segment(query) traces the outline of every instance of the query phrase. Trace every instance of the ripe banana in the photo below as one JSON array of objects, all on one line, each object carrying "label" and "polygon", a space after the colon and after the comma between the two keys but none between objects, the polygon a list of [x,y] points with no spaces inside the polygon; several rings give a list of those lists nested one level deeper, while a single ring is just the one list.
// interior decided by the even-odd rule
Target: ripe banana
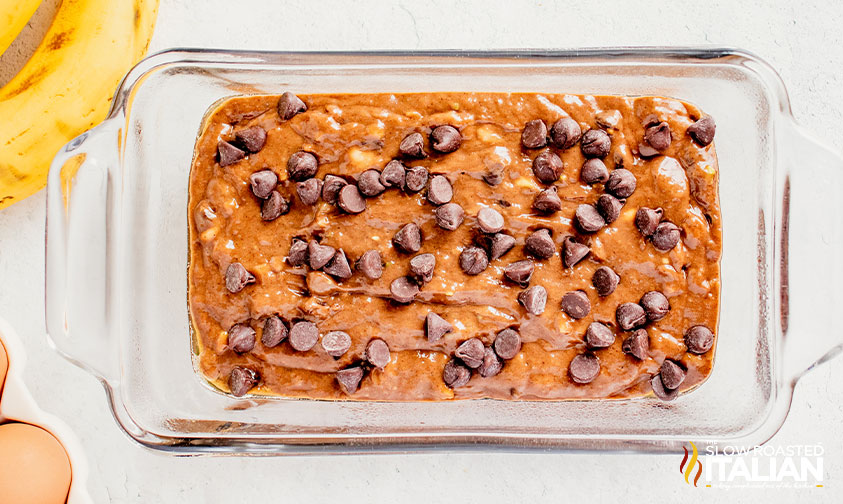
[{"label": "ripe banana", "polygon": [[0,55],[4,52],[14,40],[28,22],[40,4],[42,0],[0,0]]},{"label": "ripe banana", "polygon": [[158,0],[63,0],[52,24],[38,48],[19,74],[0,90],[0,159],[0,209],[29,196],[45,186],[50,161],[59,149],[68,141],[104,119],[116,88],[121,78],[146,53],[157,12]]}]

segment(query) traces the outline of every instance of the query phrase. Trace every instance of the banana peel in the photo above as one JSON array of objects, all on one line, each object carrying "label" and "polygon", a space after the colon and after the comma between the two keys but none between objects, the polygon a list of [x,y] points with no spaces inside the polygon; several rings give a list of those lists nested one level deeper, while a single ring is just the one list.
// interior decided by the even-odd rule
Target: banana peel
[{"label": "banana peel", "polygon": [[43,40],[25,66],[0,92],[0,167],[0,210],[33,194],[45,186],[51,159],[65,143],[102,121],[107,114],[115,90],[123,76],[146,53],[157,14],[158,0],[64,0]]},{"label": "banana peel", "polygon": [[0,54],[2,54],[11,44],[26,25],[40,4],[42,0],[0,0]]}]

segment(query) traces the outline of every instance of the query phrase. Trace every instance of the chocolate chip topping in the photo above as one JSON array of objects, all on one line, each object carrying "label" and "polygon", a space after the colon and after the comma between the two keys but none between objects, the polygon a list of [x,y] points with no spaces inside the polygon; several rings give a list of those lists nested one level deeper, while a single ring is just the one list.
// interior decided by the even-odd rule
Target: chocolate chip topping
[{"label": "chocolate chip topping", "polygon": [[331,331],[322,336],[321,345],[327,354],[335,358],[341,357],[343,355],[349,350],[352,343],[350,336],[346,332],[340,331]]},{"label": "chocolate chip topping", "polygon": [[308,321],[300,321],[293,324],[289,332],[289,340],[291,347],[297,351],[307,351],[313,348],[319,339],[319,333],[315,324]]},{"label": "chocolate chip topping", "polygon": [[315,176],[318,170],[318,162],[316,157],[311,153],[304,151],[296,151],[289,159],[287,165],[288,176],[290,180],[297,181],[302,181]]},{"label": "chocolate chip topping", "polygon": [[580,140],[582,133],[580,125],[576,121],[569,117],[558,119],[552,126],[550,132],[550,137],[551,141],[557,148],[566,149],[574,145]]},{"label": "chocolate chip topping", "polygon": [[464,219],[464,210],[458,203],[447,203],[437,208],[434,212],[436,223],[440,228],[450,231],[456,230],[462,223]]},{"label": "chocolate chip topping", "polygon": [[641,157],[649,158],[658,155],[659,151],[647,144],[642,142],[638,147],[638,152]]},{"label": "chocolate chip topping", "polygon": [[546,184],[550,184],[557,181],[563,170],[564,165],[559,156],[551,151],[548,150],[541,153],[533,160],[532,167],[534,174],[539,181]]},{"label": "chocolate chip topping", "polygon": [[311,178],[305,181],[296,183],[296,191],[302,203],[306,205],[314,205],[318,200],[322,191],[322,180],[315,178]]},{"label": "chocolate chip topping", "polygon": [[525,240],[525,249],[528,254],[541,259],[546,259],[552,256],[555,252],[555,245],[548,229],[540,229],[530,234]]},{"label": "chocolate chip topping", "polygon": [[430,180],[427,197],[428,201],[434,205],[442,205],[451,201],[453,197],[453,189],[447,178],[441,175],[434,175]]},{"label": "chocolate chip topping", "polygon": [[383,262],[379,251],[373,249],[365,252],[358,261],[356,266],[359,271],[369,279],[379,279],[383,273]]},{"label": "chocolate chip topping", "polygon": [[513,358],[520,352],[522,345],[520,335],[517,331],[507,328],[497,333],[493,346],[497,355],[503,359],[508,360]]},{"label": "chocolate chip topping", "polygon": [[343,249],[339,249],[334,255],[332,259],[324,266],[323,271],[337,279],[348,279],[353,275],[348,261]]},{"label": "chocolate chip topping", "polygon": [[441,153],[450,153],[455,151],[460,147],[462,140],[460,133],[457,129],[449,125],[443,125],[433,129],[430,135],[431,147],[435,150]]},{"label": "chocolate chip topping", "polygon": [[401,142],[399,146],[399,151],[401,155],[417,159],[422,159],[428,156],[424,151],[424,139],[421,133],[415,132],[406,136]]},{"label": "chocolate chip topping", "polygon": [[620,281],[619,275],[611,268],[607,266],[600,266],[594,273],[592,277],[592,283],[599,296],[603,297],[608,296],[614,292]]},{"label": "chocolate chip topping", "polygon": [[659,223],[652,237],[652,242],[655,248],[660,251],[666,252],[674,248],[679,243],[681,236],[680,228],[671,222],[667,221]]},{"label": "chocolate chip topping", "polygon": [[643,308],[639,304],[627,302],[618,306],[616,310],[616,319],[619,327],[625,331],[629,331],[644,325],[647,321],[647,317]]},{"label": "chocolate chip topping", "polygon": [[532,207],[539,212],[546,214],[554,213],[560,210],[562,206],[562,202],[558,195],[557,188],[553,186],[538,193],[538,194],[534,200]]},{"label": "chocolate chip topping", "polygon": [[277,108],[278,114],[283,121],[287,121],[296,115],[307,110],[306,104],[294,94],[290,92],[284,92],[278,100]]},{"label": "chocolate chip topping", "polygon": [[610,152],[611,146],[611,139],[605,131],[598,129],[591,129],[582,135],[581,150],[584,156],[588,158],[604,158]]},{"label": "chocolate chip topping", "polygon": [[519,285],[526,286],[529,282],[535,267],[533,261],[528,259],[512,263],[504,268],[504,275],[513,282]]},{"label": "chocolate chip topping", "polygon": [[261,341],[264,346],[269,348],[274,347],[281,343],[288,335],[288,329],[286,325],[280,317],[276,315],[267,318],[264,323]]},{"label": "chocolate chip topping", "polygon": [[598,199],[595,205],[598,211],[608,225],[612,223],[620,216],[621,209],[623,208],[624,202],[608,194],[602,194]]},{"label": "chocolate chip topping", "polygon": [[591,307],[589,299],[587,295],[584,291],[579,290],[566,293],[562,298],[561,307],[564,312],[572,318],[577,319],[583,318],[589,314]]},{"label": "chocolate chip topping", "polygon": [[219,166],[224,167],[233,164],[245,158],[245,152],[228,142],[221,140],[218,144],[218,149]]},{"label": "chocolate chip topping", "polygon": [[516,241],[514,237],[504,233],[497,233],[488,240],[488,251],[490,260],[495,260],[507,254],[515,245]]},{"label": "chocolate chip topping", "polygon": [[609,178],[609,172],[605,164],[601,159],[595,158],[585,160],[580,172],[580,180],[587,184],[594,184],[607,182]]},{"label": "chocolate chip topping", "polygon": [[324,182],[322,186],[322,197],[324,201],[330,204],[336,204],[337,202],[340,190],[348,184],[346,180],[340,177],[329,174],[324,177]]},{"label": "chocolate chip topping", "polygon": [[405,304],[412,302],[415,297],[419,292],[419,286],[408,277],[404,276],[405,277],[399,277],[392,281],[390,288],[391,297],[395,302]]},{"label": "chocolate chip topping", "polygon": [[411,167],[406,170],[405,179],[405,190],[413,193],[421,191],[427,184],[429,173],[425,167],[421,166],[414,166],[416,167]]},{"label": "chocolate chip topping", "polygon": [[518,298],[519,303],[523,306],[528,313],[535,315],[540,315],[544,312],[547,300],[547,292],[545,288],[537,285],[529,288],[519,293]]},{"label": "chocolate chip topping", "polygon": [[236,142],[248,152],[253,153],[259,152],[265,144],[267,137],[266,131],[261,126],[254,126],[235,133]]},{"label": "chocolate chip topping", "polygon": [[280,194],[280,192],[273,190],[267,199],[263,200],[261,204],[261,218],[265,221],[272,221],[289,212],[290,208],[289,201]]},{"label": "chocolate chip topping", "polygon": [[234,324],[228,331],[228,347],[235,352],[239,354],[249,352],[254,349],[256,342],[256,331],[247,324]]},{"label": "chocolate chip topping", "polygon": [[393,237],[392,241],[395,247],[400,251],[406,253],[415,253],[419,251],[421,247],[422,241],[421,233],[419,227],[414,223],[408,223],[401,228]]},{"label": "chocolate chip topping", "polygon": [[632,195],[636,188],[637,182],[635,176],[631,171],[621,168],[612,171],[605,185],[605,190],[609,193],[620,199],[625,199]]},{"label": "chocolate chip topping", "polygon": [[238,293],[247,285],[255,282],[256,280],[254,276],[239,262],[232,262],[226,269],[224,277],[227,290],[232,293]]},{"label": "chocolate chip topping", "polygon": [[588,255],[590,251],[588,246],[580,243],[574,238],[571,235],[564,238],[562,246],[562,262],[564,267],[569,268],[574,266]]},{"label": "chocolate chip topping", "polygon": [[459,256],[459,263],[462,270],[469,275],[476,275],[482,273],[488,267],[489,261],[486,253],[482,248],[471,246],[464,249]]},{"label": "chocolate chip topping", "polygon": [[587,233],[592,233],[598,231],[606,224],[604,219],[593,205],[585,204],[581,204],[576,209],[574,217],[574,221],[580,231]]},{"label": "chocolate chip topping", "polygon": [[366,209],[366,203],[361,194],[357,186],[349,184],[341,188],[337,199],[337,203],[340,208],[347,213],[352,214],[358,214],[362,212]]},{"label": "chocolate chip topping", "polygon": [[499,163],[495,163],[486,167],[486,169],[482,176],[483,180],[489,185],[494,187],[500,184],[503,180],[503,165]]},{"label": "chocolate chip topping", "polygon": [[472,338],[465,341],[457,347],[454,355],[462,361],[467,366],[472,369],[477,368],[482,364],[484,356],[485,347],[482,341],[478,338]]},{"label": "chocolate chip topping", "polygon": [[260,375],[255,371],[246,367],[236,366],[232,368],[230,373],[228,383],[231,394],[237,397],[242,397],[258,383],[260,379]]},{"label": "chocolate chip topping", "polygon": [[478,211],[477,218],[478,226],[482,232],[491,234],[492,233],[496,233],[502,230],[504,225],[504,218],[497,210],[487,207],[483,207]]},{"label": "chocolate chip topping", "polygon": [[318,270],[325,266],[334,256],[336,252],[336,248],[326,245],[320,244],[314,240],[311,240],[308,244],[308,255],[310,267],[314,270]]},{"label": "chocolate chip topping", "polygon": [[470,369],[460,362],[453,359],[445,364],[443,371],[443,380],[448,387],[453,389],[464,386],[469,382],[471,375]]},{"label": "chocolate chip topping", "polygon": [[363,377],[364,373],[363,369],[358,366],[343,369],[336,371],[336,379],[341,389],[345,394],[350,395],[354,394],[358,389]]},{"label": "chocolate chip topping", "polygon": [[250,187],[253,194],[260,199],[265,199],[269,197],[271,193],[275,188],[278,182],[278,177],[272,170],[267,169],[252,173],[249,177]]},{"label": "chocolate chip topping", "polygon": [[385,188],[394,187],[400,189],[404,187],[406,174],[406,169],[400,161],[396,160],[391,160],[384,168],[380,176],[380,182]]},{"label": "chocolate chip topping", "polygon": [[623,341],[622,347],[622,351],[627,354],[631,355],[640,360],[644,360],[648,358],[649,354],[649,339],[648,332],[644,329],[637,329]]},{"label": "chocolate chip topping", "polygon": [[453,326],[439,315],[431,311],[427,316],[425,322],[425,332],[428,341],[432,343],[439,341],[444,335],[453,331]]},{"label": "chocolate chip topping", "polygon": [[641,207],[636,211],[635,222],[635,226],[644,237],[649,238],[654,234],[659,223],[663,215],[663,211],[661,208],[653,209],[646,207]]},{"label": "chocolate chip topping", "polygon": [[667,122],[663,121],[659,123],[646,128],[644,138],[647,144],[658,151],[664,151],[670,146],[671,140],[671,134],[669,126]]},{"label": "chocolate chip topping", "polygon": [[671,401],[678,397],[678,390],[671,390],[666,388],[663,384],[661,376],[658,373],[651,378],[650,383],[654,393],[659,399],[666,401]]},{"label": "chocolate chip topping", "polygon": [[378,368],[383,369],[390,362],[391,356],[389,348],[386,342],[381,339],[372,339],[367,345],[365,352],[365,358],[369,363]]},{"label": "chocolate chip topping", "polygon": [[590,353],[586,353],[575,356],[570,362],[568,372],[572,381],[579,384],[587,384],[596,379],[600,372],[600,366],[599,359],[594,355]]},{"label": "chocolate chip topping", "polygon": [[482,377],[491,377],[499,374],[502,369],[503,363],[502,361],[491,348],[488,347],[484,349],[484,355],[482,364],[479,366],[478,371]]},{"label": "chocolate chip topping", "polygon": [[375,169],[370,169],[363,172],[359,177],[357,183],[358,189],[364,197],[372,197],[380,195],[385,190],[385,186],[381,182],[381,173]]},{"label": "chocolate chip topping", "polygon": [[702,146],[708,146],[713,140],[715,133],[716,126],[713,118],[709,116],[705,116],[697,121],[695,123],[688,127],[687,132],[693,139],[695,141]]},{"label": "chocolate chip topping", "polygon": [[696,354],[703,354],[709,351],[713,345],[714,339],[714,334],[709,328],[702,325],[696,325],[689,328],[684,335],[684,339],[687,351]]},{"label": "chocolate chip topping", "polygon": [[609,327],[602,323],[598,322],[591,322],[588,327],[585,334],[585,341],[587,346],[592,349],[608,348],[615,342],[615,334]]},{"label": "chocolate chip topping", "polygon": [[644,309],[648,319],[652,322],[658,321],[664,318],[670,310],[670,305],[668,300],[664,294],[658,291],[649,291],[642,296],[639,303]]},{"label": "chocolate chip topping", "polygon": [[674,361],[669,359],[665,359],[660,368],[660,373],[662,383],[666,389],[677,389],[684,380],[686,376],[686,372],[679,364]]},{"label": "chocolate chip topping", "polygon": [[415,256],[409,262],[410,275],[418,284],[424,284],[432,280],[436,261],[434,254],[426,253]]},{"label": "chocolate chip topping", "polygon": [[534,119],[526,123],[521,136],[521,143],[523,147],[530,149],[540,148],[546,145],[548,131],[544,122],[540,119]]},{"label": "chocolate chip topping", "polygon": [[307,263],[308,247],[307,243],[300,239],[294,238],[287,256],[287,262],[292,266],[296,267],[301,266]]}]

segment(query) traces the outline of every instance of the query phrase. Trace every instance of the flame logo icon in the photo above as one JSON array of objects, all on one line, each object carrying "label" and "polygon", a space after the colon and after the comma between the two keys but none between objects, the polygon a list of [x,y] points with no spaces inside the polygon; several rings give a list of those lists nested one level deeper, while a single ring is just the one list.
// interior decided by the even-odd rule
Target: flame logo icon
[{"label": "flame logo icon", "polygon": [[689,454],[688,449],[683,446],[684,456],[680,464],[680,473],[684,473],[684,478],[686,483],[690,484],[689,479],[694,468],[696,467],[697,471],[693,481],[694,486],[697,487],[697,484],[702,472],[702,464],[698,457],[698,450],[696,446],[693,442],[690,442],[692,449],[689,461]]}]

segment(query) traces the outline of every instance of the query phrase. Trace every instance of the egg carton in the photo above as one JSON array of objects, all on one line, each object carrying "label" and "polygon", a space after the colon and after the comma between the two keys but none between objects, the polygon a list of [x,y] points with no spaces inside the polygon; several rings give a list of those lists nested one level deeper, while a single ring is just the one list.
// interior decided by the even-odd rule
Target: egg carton
[{"label": "egg carton", "polygon": [[22,342],[11,326],[0,317],[0,340],[5,348],[8,358],[9,366],[0,397],[0,424],[12,421],[31,424],[45,429],[59,440],[69,457],[71,468],[71,484],[66,504],[94,504],[87,490],[88,466],[81,444],[69,426],[57,417],[40,409],[24,384],[23,373],[26,362],[26,356]]}]

